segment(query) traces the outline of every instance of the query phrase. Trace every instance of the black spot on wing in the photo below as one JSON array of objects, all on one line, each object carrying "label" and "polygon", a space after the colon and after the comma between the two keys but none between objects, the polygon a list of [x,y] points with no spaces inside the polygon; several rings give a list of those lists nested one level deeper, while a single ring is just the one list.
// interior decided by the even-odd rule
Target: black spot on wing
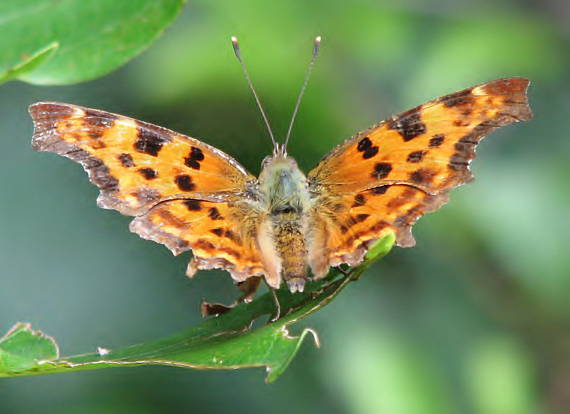
[{"label": "black spot on wing", "polygon": [[409,141],[425,133],[427,129],[425,124],[421,121],[418,109],[414,109],[391,119],[388,123],[388,128],[397,131],[402,137],[404,141]]},{"label": "black spot on wing", "polygon": [[354,199],[354,203],[353,203],[352,207],[356,207],[363,206],[366,202],[366,200],[363,194],[357,194]]},{"label": "black spot on wing", "polygon": [[369,159],[375,156],[379,151],[379,150],[378,146],[373,146],[375,147],[372,147],[363,152],[363,159]]},{"label": "black spot on wing", "polygon": [[208,216],[213,220],[222,220],[225,218],[222,216],[221,215],[216,207],[213,207],[209,209]]},{"label": "black spot on wing", "polygon": [[196,147],[192,147],[190,156],[194,159],[198,161],[203,161],[204,159],[205,158],[203,153],[202,150]]},{"label": "black spot on wing", "polygon": [[188,175],[179,175],[175,177],[175,182],[181,191],[192,191],[195,189],[195,185],[192,181],[191,177]]},{"label": "black spot on wing", "polygon": [[372,146],[372,142],[371,141],[368,137],[364,137],[358,142],[357,146],[357,150],[361,152],[362,152],[371,147]]},{"label": "black spot on wing", "polygon": [[222,236],[224,234],[224,230],[221,228],[215,228],[211,230],[211,234],[212,233],[218,236]]},{"label": "black spot on wing", "polygon": [[146,179],[149,180],[154,179],[158,177],[158,172],[155,170],[151,168],[142,168],[137,171]]},{"label": "black spot on wing", "polygon": [[390,163],[380,162],[375,165],[374,170],[372,174],[372,177],[376,179],[383,179],[388,176],[392,169],[392,165]]},{"label": "black spot on wing", "polygon": [[372,193],[376,195],[382,195],[386,193],[389,187],[390,186],[379,186],[381,187],[376,187],[372,189]]},{"label": "black spot on wing", "polygon": [[138,124],[137,129],[137,138],[134,144],[134,148],[139,152],[154,156],[157,156],[163,146],[170,141],[170,137],[166,136],[164,132],[160,131],[156,131],[146,127],[146,125]]},{"label": "black spot on wing", "polygon": [[236,234],[230,230],[228,229],[229,230],[225,230],[224,237],[225,237],[231,240],[235,243],[239,245],[243,244],[242,243],[242,241],[240,237]]},{"label": "black spot on wing", "polygon": [[360,214],[356,215],[355,218],[354,218],[356,222],[361,222],[365,220],[369,217],[369,214]]},{"label": "black spot on wing", "polygon": [[437,172],[429,169],[421,168],[410,174],[410,179],[413,183],[420,184],[426,184],[431,182],[433,178],[437,173]]},{"label": "black spot on wing", "polygon": [[436,134],[430,139],[429,144],[430,147],[439,147],[443,142],[445,138],[446,137],[442,134]]},{"label": "black spot on wing", "polygon": [[417,163],[421,161],[423,158],[426,152],[424,151],[414,151],[409,154],[407,158],[407,162],[413,163]]},{"label": "black spot on wing", "polygon": [[210,232],[220,237],[224,237],[230,240],[239,245],[241,245],[241,239],[234,233],[230,230],[225,230],[222,228],[215,228],[211,230],[210,231]]},{"label": "black spot on wing", "polygon": [[189,211],[200,211],[201,209],[201,205],[199,200],[196,200],[190,199],[188,200],[184,200],[183,202]]},{"label": "black spot on wing", "polygon": [[192,147],[190,152],[188,156],[187,157],[186,156],[184,161],[187,166],[194,169],[199,170],[200,168],[200,162],[204,160],[205,157],[201,149],[196,147]]},{"label": "black spot on wing", "polygon": [[373,157],[377,154],[379,150],[378,146],[373,146],[372,143],[368,137],[364,137],[359,141],[357,145],[357,149],[358,151],[363,153],[362,155],[364,159],[368,159]]},{"label": "black spot on wing", "polygon": [[198,170],[200,169],[200,164],[196,161],[192,159],[187,157],[186,159],[185,157],[185,165],[191,168]]},{"label": "black spot on wing", "polygon": [[131,155],[127,153],[123,153],[118,156],[118,158],[119,160],[122,165],[127,168],[135,166],[135,164]]}]

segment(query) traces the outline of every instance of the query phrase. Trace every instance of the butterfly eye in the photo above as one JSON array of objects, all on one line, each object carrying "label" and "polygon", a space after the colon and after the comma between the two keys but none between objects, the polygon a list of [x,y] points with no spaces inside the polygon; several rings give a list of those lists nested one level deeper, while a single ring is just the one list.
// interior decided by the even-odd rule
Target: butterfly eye
[{"label": "butterfly eye", "polygon": [[262,161],[261,165],[262,169],[267,167],[267,165],[271,162],[272,158],[271,156],[266,156]]},{"label": "butterfly eye", "polygon": [[282,206],[284,207],[280,207],[273,209],[272,214],[274,215],[278,215],[289,214],[297,212],[297,211],[298,210],[291,206]]}]

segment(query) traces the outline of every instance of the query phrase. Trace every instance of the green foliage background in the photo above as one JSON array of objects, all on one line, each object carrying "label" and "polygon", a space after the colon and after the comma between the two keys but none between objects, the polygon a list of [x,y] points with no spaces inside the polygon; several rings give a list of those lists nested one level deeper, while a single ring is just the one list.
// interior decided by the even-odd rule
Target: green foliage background
[{"label": "green foliage background", "polygon": [[[377,121],[434,97],[494,78],[518,75],[531,78],[530,101],[535,120],[500,130],[483,143],[473,167],[478,180],[456,191],[448,205],[421,220],[414,229],[418,247],[395,250],[337,298],[334,303],[296,328],[318,327],[322,343],[320,351],[306,345],[281,380],[267,387],[259,371],[201,372],[162,367],[109,370],[1,381],[0,413],[54,412],[61,413],[147,413],[209,411],[372,413],[404,414],[476,413],[495,414],[566,413],[570,404],[570,305],[570,257],[565,250],[570,243],[568,113],[570,105],[569,5],[554,1],[447,1],[443,0],[271,2],[256,0],[229,2],[197,0],[186,4],[174,24],[143,55],[102,79],[73,86],[40,87],[14,81],[0,86],[0,264],[0,332],[6,332],[16,320],[26,320],[58,339],[64,354],[91,352],[96,345],[111,349],[168,335],[199,322],[198,305],[202,297],[228,302],[237,294],[226,274],[206,271],[191,281],[182,276],[188,256],[173,258],[166,249],[128,232],[128,218],[95,207],[96,191],[78,166],[57,156],[35,153],[30,149],[31,123],[25,108],[38,100],[59,100],[112,111],[157,123],[202,139],[237,157],[254,174],[271,148],[232,51],[228,37],[236,35],[278,136],[284,134],[315,35],[323,35],[323,47],[292,136],[291,152],[306,171],[335,144]],[[0,27],[15,16],[3,14],[7,0],[0,8]],[[85,32],[92,14],[76,25]],[[31,28],[18,36],[35,36]]]}]

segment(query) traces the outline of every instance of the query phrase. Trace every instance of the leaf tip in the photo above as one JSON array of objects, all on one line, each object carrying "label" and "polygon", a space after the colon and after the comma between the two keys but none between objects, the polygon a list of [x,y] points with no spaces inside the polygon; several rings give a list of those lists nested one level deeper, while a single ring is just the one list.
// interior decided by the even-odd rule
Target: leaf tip
[{"label": "leaf tip", "polygon": [[318,334],[314,329],[310,328],[305,328],[305,329],[302,334],[311,334],[313,339],[314,344],[316,348],[320,348],[321,346],[320,340]]},{"label": "leaf tip", "polygon": [[278,364],[270,364],[266,365],[266,369],[267,375],[264,381],[268,384],[272,383],[279,378],[281,374],[285,371],[297,353],[306,336],[310,334],[317,349],[320,348],[320,341],[317,332],[310,328],[306,328],[297,336],[291,336],[285,325],[281,329],[283,336],[289,340],[295,341],[294,347],[290,351],[288,355]]}]

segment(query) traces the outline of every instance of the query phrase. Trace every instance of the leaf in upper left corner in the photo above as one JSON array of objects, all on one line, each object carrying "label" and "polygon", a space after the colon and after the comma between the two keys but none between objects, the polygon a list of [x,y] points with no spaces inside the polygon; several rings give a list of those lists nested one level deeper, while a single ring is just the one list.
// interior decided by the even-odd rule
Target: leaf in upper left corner
[{"label": "leaf in upper left corner", "polygon": [[[33,84],[54,85],[70,84],[93,79],[106,74],[126,63],[152,43],[175,18],[186,0],[132,0],[119,2],[114,0],[65,0],[56,2],[47,0],[0,1],[0,82],[16,78]],[[30,64],[28,60],[34,57],[39,59]],[[53,49],[54,43],[60,46]]]}]

